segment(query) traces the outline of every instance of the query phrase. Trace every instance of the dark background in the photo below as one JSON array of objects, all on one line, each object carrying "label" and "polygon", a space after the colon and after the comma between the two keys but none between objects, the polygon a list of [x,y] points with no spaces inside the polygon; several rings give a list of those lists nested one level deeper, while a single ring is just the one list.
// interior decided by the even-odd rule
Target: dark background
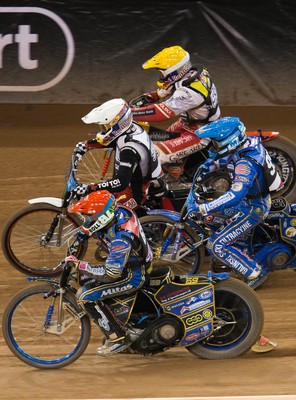
[{"label": "dark background", "polygon": [[220,103],[227,106],[296,106],[295,84],[296,72],[296,4],[295,0],[243,1],[237,0],[175,1],[170,0],[145,2],[141,1],[69,0],[59,1],[33,0],[27,1],[1,0],[0,31],[2,36],[17,32],[19,25],[30,25],[32,33],[38,34],[38,43],[31,44],[31,57],[39,62],[38,69],[25,70],[19,66],[17,42],[5,47],[2,55],[3,65],[0,69],[0,85],[39,85],[50,80],[59,72],[65,61],[67,48],[64,36],[58,25],[44,15],[33,13],[5,13],[5,7],[39,7],[53,12],[65,22],[72,33],[75,45],[75,54],[72,66],[63,80],[56,85],[46,90],[31,92],[0,91],[0,103],[35,103],[96,104],[114,97],[123,97],[127,100],[145,91],[154,89],[158,75],[156,71],[142,69],[143,62],[165,47],[180,44],[191,54],[193,64],[202,63],[208,68],[218,88]]}]

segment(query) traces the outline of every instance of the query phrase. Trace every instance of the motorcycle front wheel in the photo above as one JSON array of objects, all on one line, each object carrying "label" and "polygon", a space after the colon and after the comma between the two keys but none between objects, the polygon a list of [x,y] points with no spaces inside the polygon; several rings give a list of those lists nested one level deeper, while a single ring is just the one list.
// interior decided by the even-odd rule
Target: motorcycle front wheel
[{"label": "motorcycle front wheel", "polygon": [[14,355],[25,363],[31,366],[42,369],[55,369],[64,367],[72,363],[76,360],[83,354],[87,347],[91,336],[91,326],[89,318],[85,315],[79,316],[81,310],[78,308],[74,294],[68,292],[63,295],[61,326],[58,325],[59,295],[55,297],[52,296],[46,297],[52,288],[47,284],[39,284],[27,288],[18,293],[15,297],[11,299],[4,312],[2,323],[3,336],[7,345]]},{"label": "motorcycle front wheel", "polygon": [[[20,272],[30,276],[56,276],[60,274],[62,268],[60,264],[61,260],[65,257],[66,250],[69,244],[68,242],[73,236],[82,222],[76,214],[69,214],[63,215],[60,208],[44,203],[40,203],[31,205],[19,211],[10,218],[4,227],[1,238],[1,242],[3,253],[7,260],[14,268]],[[75,255],[79,259],[83,258],[87,250],[87,241],[81,243]],[[49,237],[46,238],[50,229],[52,230]]]},{"label": "motorcycle front wheel", "polygon": [[211,335],[205,339],[185,348],[194,355],[206,359],[226,359],[240,356],[249,350],[252,346],[259,338],[263,330],[264,318],[264,313],[261,301],[256,293],[244,283],[234,278],[229,278],[218,283],[214,286],[215,294],[215,307],[216,311],[214,319],[214,329]]},{"label": "motorcycle front wheel", "polygon": [[155,215],[150,215],[139,218],[144,231],[145,235],[154,255],[153,264],[154,268],[158,268],[162,266],[170,266],[174,274],[179,275],[198,273],[201,269],[204,263],[204,246],[194,246],[200,239],[196,232],[189,226],[185,224],[181,234],[181,238],[178,251],[174,260],[172,254],[174,247],[174,242],[176,231],[172,237],[172,241],[162,256],[160,253],[161,249],[168,235],[174,225],[174,221],[167,217]]}]

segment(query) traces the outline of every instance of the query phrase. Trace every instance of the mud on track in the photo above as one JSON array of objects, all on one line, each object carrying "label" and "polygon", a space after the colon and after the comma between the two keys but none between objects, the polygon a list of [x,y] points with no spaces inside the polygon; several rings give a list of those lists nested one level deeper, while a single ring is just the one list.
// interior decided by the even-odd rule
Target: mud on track
[{"label": "mud on track", "polygon": [[[95,355],[95,349],[100,344],[101,336],[94,325],[92,340],[85,354],[75,363],[65,369],[54,371],[42,371],[36,370],[22,363],[11,354],[0,333],[0,399],[67,399],[179,397],[213,396],[276,395],[289,395],[296,394],[296,312],[295,295],[296,273],[292,271],[273,272],[263,288],[258,291],[265,310],[265,324],[264,333],[271,339],[279,343],[277,349],[267,354],[257,354],[250,352],[242,357],[230,360],[212,361],[198,359],[184,349],[176,349],[151,357],[144,357],[136,355],[119,354],[108,359],[100,358]],[[45,105],[39,106],[1,105],[0,110],[0,164],[1,168],[0,185],[0,226],[1,232],[4,223],[13,212],[27,205],[26,200],[33,197],[52,196],[61,196],[64,186],[64,179],[69,156],[77,140],[86,140],[89,127],[83,124],[79,119],[95,105],[71,106]],[[223,115],[237,115],[246,123],[248,130],[260,128],[264,130],[279,130],[284,135],[296,141],[295,128],[296,122],[295,109],[269,108],[228,108],[223,109]],[[0,285],[0,315],[13,293],[28,285],[24,277],[11,267],[0,253],[1,276]]]}]

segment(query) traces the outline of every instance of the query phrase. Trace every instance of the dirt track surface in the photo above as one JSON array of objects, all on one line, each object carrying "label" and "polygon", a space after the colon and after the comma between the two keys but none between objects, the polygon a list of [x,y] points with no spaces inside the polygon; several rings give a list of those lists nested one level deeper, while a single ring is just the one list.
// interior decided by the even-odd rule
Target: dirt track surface
[{"label": "dirt track surface", "polygon": [[[274,351],[264,354],[249,352],[242,357],[230,360],[212,361],[198,359],[184,349],[176,349],[151,357],[145,357],[137,355],[119,354],[105,360],[95,355],[95,350],[101,343],[101,335],[93,325],[92,340],[85,354],[73,364],[65,369],[53,371],[43,371],[34,369],[24,364],[13,356],[6,346],[3,337],[0,333],[0,399],[68,399],[182,397],[205,396],[296,395],[296,315],[295,294],[296,276],[295,271],[274,271],[265,285],[258,293],[263,303],[265,314],[264,334],[279,345]],[[1,105],[0,110],[1,170],[0,201],[1,207],[0,224],[1,232],[4,223],[14,212],[27,205],[28,198],[47,196],[61,196],[64,186],[64,178],[69,156],[76,142],[87,138],[88,128],[79,119],[91,109],[93,105],[73,106],[58,105],[25,106]],[[267,130],[279,130],[281,134],[295,140],[295,109],[269,108],[224,108],[224,115],[238,115],[246,123],[248,130],[260,128]],[[0,254],[1,270],[0,312],[2,317],[4,307],[13,294],[28,285],[24,276],[13,269]]]}]

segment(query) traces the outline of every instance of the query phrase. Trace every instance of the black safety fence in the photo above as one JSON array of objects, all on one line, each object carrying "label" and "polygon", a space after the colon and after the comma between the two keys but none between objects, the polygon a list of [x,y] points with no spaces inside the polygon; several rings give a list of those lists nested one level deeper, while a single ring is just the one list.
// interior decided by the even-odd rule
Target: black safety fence
[{"label": "black safety fence", "polygon": [[157,71],[142,69],[142,63],[165,47],[179,44],[190,53],[193,65],[202,63],[207,67],[218,88],[220,103],[224,105],[294,106],[296,102],[296,4],[295,0],[250,0],[246,1],[234,0],[176,1],[172,0],[156,1],[59,0],[3,0],[0,7],[0,103],[61,103],[70,104],[99,103],[114,97],[122,97],[128,100],[141,93],[154,89],[158,75]]}]

